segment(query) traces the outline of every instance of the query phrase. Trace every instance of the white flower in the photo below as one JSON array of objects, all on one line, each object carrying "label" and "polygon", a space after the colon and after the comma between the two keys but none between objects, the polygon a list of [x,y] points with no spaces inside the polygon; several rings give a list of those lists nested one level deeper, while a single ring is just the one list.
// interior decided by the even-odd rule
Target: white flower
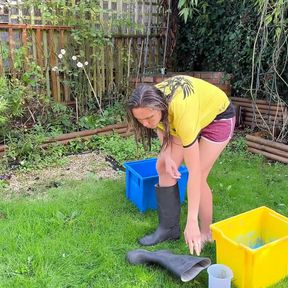
[{"label": "white flower", "polygon": [[72,56],[72,60],[76,61],[77,60],[77,56]]},{"label": "white flower", "polygon": [[58,56],[59,59],[62,59],[63,57],[62,53],[61,55],[60,53]]},{"label": "white flower", "polygon": [[79,62],[78,61],[76,65],[78,66],[76,67],[83,68],[83,63]]},{"label": "white flower", "polygon": [[65,55],[66,51],[65,49],[61,49],[60,52],[62,55]]},{"label": "white flower", "polygon": [[58,71],[58,67],[56,66],[55,65],[52,69],[53,72],[54,70],[54,72]]},{"label": "white flower", "polygon": [[88,65],[88,61],[85,61],[84,64],[86,67]]}]

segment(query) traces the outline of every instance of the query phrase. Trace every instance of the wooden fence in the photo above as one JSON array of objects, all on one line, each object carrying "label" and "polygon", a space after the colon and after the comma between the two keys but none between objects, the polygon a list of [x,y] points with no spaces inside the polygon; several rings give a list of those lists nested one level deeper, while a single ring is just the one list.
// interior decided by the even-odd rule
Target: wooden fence
[{"label": "wooden fence", "polygon": [[[163,61],[162,57],[163,27],[162,20],[163,12],[159,7],[159,0],[146,1],[142,0],[110,0],[106,1],[101,0],[100,5],[102,9],[98,19],[108,27],[111,17],[129,17],[131,23],[139,25],[139,30],[135,30],[133,25],[121,29],[107,28],[106,44],[91,48],[87,42],[84,47],[85,55],[80,58],[83,62],[87,60],[89,64],[85,67],[93,88],[100,99],[111,92],[125,86],[131,74],[151,73],[160,70],[160,66]],[[72,27],[63,25],[47,25],[39,12],[32,9],[23,11],[19,5],[19,1],[9,1],[13,3],[7,8],[0,4],[0,29],[0,73],[16,77],[20,74],[16,58],[23,52],[24,65],[24,71],[32,61],[36,62],[41,68],[46,80],[46,93],[59,102],[69,102],[74,100],[75,92],[70,89],[68,76],[52,68],[61,66],[61,60],[58,56],[61,49],[69,50],[72,46],[75,52],[75,45],[71,36]],[[91,89],[87,89],[87,94],[91,93]],[[98,55],[91,60],[91,55]]]}]

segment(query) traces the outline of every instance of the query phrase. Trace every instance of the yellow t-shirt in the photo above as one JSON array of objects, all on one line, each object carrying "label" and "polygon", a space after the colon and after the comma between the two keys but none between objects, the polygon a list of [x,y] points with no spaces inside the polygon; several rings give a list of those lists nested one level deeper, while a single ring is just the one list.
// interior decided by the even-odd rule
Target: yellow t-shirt
[{"label": "yellow t-shirt", "polygon": [[[212,122],[216,116],[220,114],[226,110],[230,103],[229,99],[223,91],[217,87],[203,80],[189,76],[177,75],[166,80],[154,86],[162,91],[167,96],[172,95],[169,103],[168,114],[168,119],[170,126],[170,131],[171,135],[176,136],[180,138],[184,147],[186,147],[194,143],[200,131]],[[160,122],[157,127],[163,131],[163,124]]]}]

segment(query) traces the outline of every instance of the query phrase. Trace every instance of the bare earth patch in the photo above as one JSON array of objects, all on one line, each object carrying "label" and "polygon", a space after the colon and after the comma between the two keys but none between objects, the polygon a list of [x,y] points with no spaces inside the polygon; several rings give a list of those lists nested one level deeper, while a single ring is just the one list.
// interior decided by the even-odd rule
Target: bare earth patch
[{"label": "bare earth patch", "polygon": [[17,194],[31,195],[38,194],[40,191],[48,188],[61,186],[62,183],[67,180],[83,180],[88,177],[92,177],[95,179],[116,179],[120,177],[122,173],[113,169],[111,164],[105,160],[105,156],[96,152],[67,156],[67,163],[62,165],[61,167],[51,167],[40,170],[37,170],[29,172],[17,172],[11,176],[8,187],[6,187],[5,192],[6,196],[9,196]]}]

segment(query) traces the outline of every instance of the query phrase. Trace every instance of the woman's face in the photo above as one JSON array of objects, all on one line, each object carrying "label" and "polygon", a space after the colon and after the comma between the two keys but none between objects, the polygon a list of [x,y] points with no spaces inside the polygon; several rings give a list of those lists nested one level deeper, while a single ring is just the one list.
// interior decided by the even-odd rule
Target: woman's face
[{"label": "woman's face", "polygon": [[158,124],[161,120],[162,116],[162,112],[160,110],[156,110],[151,108],[145,107],[141,108],[133,108],[132,111],[133,116],[136,118],[139,123],[141,123],[144,127],[152,129],[156,128]]}]

